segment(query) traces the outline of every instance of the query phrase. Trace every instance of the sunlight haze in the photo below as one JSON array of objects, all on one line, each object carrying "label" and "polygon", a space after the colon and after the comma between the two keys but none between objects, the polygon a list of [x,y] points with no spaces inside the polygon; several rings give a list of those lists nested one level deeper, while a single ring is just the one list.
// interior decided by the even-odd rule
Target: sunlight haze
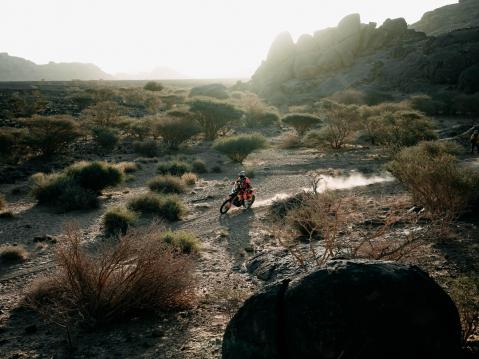
[{"label": "sunlight haze", "polygon": [[25,58],[40,64],[50,62],[86,62],[95,64],[108,73],[136,73],[150,71],[159,66],[167,66],[188,77],[196,78],[249,77],[264,59],[275,36],[282,31],[289,31],[296,40],[302,33],[310,33],[323,28],[336,25],[341,18],[352,13],[360,13],[362,22],[374,21],[380,25],[386,18],[404,17],[409,24],[419,20],[423,13],[446,4],[458,2],[449,0],[405,0],[400,2],[379,0],[339,0],[333,1],[287,0],[245,0],[241,1],[219,0],[172,0],[164,1],[138,0],[134,1],[118,0],[95,1],[91,0],[1,0],[0,5],[0,52],[7,52],[11,55]]}]

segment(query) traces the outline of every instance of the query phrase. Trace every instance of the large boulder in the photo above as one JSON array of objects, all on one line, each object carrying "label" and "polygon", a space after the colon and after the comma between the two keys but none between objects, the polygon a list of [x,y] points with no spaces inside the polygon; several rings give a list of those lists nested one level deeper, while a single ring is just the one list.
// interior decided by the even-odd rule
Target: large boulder
[{"label": "large boulder", "polygon": [[223,340],[223,359],[274,359],[278,358],[353,359],[422,359],[426,358],[445,359],[459,358],[461,339],[460,321],[456,307],[447,294],[425,273],[417,267],[398,264],[393,262],[336,260],[329,262],[326,267],[290,284],[286,281],[276,284],[253,296],[246,301],[227,326]]}]

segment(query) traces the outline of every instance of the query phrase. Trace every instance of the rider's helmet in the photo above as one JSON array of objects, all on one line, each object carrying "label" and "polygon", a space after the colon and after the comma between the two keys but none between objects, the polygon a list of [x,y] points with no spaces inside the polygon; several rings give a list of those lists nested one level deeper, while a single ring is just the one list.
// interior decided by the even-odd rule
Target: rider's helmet
[{"label": "rider's helmet", "polygon": [[239,174],[239,178],[242,179],[244,179],[246,176],[246,172],[245,171],[241,171]]}]

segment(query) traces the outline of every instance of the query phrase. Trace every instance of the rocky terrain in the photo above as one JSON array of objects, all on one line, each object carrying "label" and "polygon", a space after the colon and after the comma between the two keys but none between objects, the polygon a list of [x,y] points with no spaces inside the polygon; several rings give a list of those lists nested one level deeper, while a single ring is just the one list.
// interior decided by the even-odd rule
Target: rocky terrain
[{"label": "rocky terrain", "polygon": [[410,28],[424,32],[429,35],[435,36],[453,31],[459,29],[474,27],[479,26],[479,8],[477,0],[459,0],[458,4],[453,4],[442,7],[426,13],[423,16],[420,21],[410,25]]},{"label": "rocky terrain", "polygon": [[[467,84],[472,82],[477,83],[479,52],[479,28],[466,28],[443,34],[437,37],[431,37],[422,32],[410,29],[404,19],[387,19],[379,28],[375,23],[363,24],[358,14],[353,14],[346,17],[334,28],[323,29],[312,34],[303,34],[295,44],[289,32],[280,34],[272,44],[266,59],[253,75],[249,85],[252,90],[276,103],[298,103],[315,100],[342,90],[352,88],[371,93],[385,91],[397,96],[407,93],[433,93],[447,89],[474,92],[476,88],[471,89]],[[471,6],[475,9],[478,3],[474,2]]]}]

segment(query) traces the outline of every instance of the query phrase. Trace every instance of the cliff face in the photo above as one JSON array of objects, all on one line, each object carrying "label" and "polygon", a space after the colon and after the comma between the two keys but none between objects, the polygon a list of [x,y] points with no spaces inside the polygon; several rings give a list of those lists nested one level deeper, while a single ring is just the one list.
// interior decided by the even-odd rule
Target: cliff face
[{"label": "cliff face", "polygon": [[426,13],[423,16],[420,21],[410,26],[413,29],[424,32],[429,35],[436,36],[460,29],[479,26],[479,0],[460,0],[459,3],[445,6]]},{"label": "cliff face", "polygon": [[405,19],[386,20],[382,26],[378,27],[374,23],[362,24],[359,15],[353,14],[343,19],[336,28],[330,28],[319,31],[311,35],[302,35],[295,44],[288,33],[280,34],[273,43],[266,59],[254,74],[250,83],[251,89],[263,96],[275,102],[287,100],[298,101],[319,98],[349,87],[381,89],[390,91],[409,92],[419,91],[438,85],[459,86],[459,79],[465,70],[479,63],[479,28],[457,31],[435,38],[408,28]]},{"label": "cliff face", "polygon": [[38,65],[23,58],[11,56],[6,53],[0,53],[0,81],[28,81],[51,80],[66,81],[74,79],[85,80],[111,79],[111,76],[103,71],[95,65],[91,64],[77,63],[56,63],[52,62],[44,65]]}]

